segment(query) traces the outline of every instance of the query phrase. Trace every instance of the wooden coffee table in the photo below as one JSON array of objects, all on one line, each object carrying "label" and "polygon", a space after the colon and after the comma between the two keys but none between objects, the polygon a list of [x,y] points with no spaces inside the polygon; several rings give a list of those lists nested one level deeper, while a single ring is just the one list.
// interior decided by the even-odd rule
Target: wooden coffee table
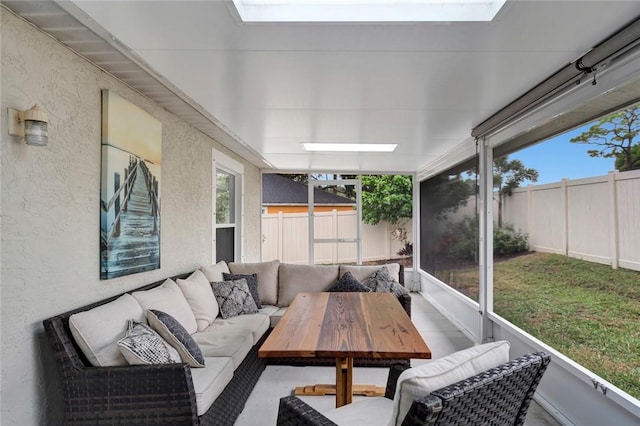
[{"label": "wooden coffee table", "polygon": [[[353,389],[353,358],[431,358],[431,352],[395,296],[390,293],[326,293],[299,293],[269,336],[259,350],[259,357],[318,357],[336,359],[336,380],[335,391],[331,385],[315,385],[298,388],[296,394],[327,394],[336,392],[336,408],[352,402]],[[355,388],[361,394],[372,395],[384,394],[384,388],[369,387],[366,385]]]}]

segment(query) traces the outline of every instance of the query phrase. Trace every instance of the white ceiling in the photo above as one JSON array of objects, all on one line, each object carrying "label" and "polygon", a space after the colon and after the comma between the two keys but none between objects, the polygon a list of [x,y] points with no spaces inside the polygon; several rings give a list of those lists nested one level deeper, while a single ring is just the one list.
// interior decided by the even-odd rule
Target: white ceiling
[{"label": "white ceiling", "polygon": [[[118,1],[94,2],[82,0],[74,3],[197,103],[277,169],[298,171],[415,172],[461,143],[471,143],[470,130],[511,101],[640,15],[640,1],[508,1],[492,22],[438,23],[241,23],[231,1]],[[395,153],[306,153],[301,142],[399,143]]]}]

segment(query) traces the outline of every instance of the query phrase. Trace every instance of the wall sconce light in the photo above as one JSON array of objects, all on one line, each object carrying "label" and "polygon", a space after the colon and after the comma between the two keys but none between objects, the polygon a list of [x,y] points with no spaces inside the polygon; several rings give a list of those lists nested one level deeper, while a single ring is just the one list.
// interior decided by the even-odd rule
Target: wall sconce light
[{"label": "wall sconce light", "polygon": [[39,108],[37,104],[30,109],[23,111],[16,110],[8,108],[9,135],[25,138],[26,144],[36,146],[46,146],[48,142],[48,117],[46,112]]}]

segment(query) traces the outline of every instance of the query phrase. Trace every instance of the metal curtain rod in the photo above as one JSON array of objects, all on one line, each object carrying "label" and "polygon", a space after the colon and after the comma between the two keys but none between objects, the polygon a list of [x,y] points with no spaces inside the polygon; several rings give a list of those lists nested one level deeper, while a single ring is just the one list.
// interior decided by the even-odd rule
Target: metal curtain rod
[{"label": "metal curtain rod", "polygon": [[475,138],[485,136],[492,132],[499,127],[502,127],[534,106],[547,99],[574,85],[585,75],[594,72],[605,63],[621,56],[640,44],[640,17],[635,20],[594,47],[581,57],[565,66],[555,73],[472,129],[471,136]]}]

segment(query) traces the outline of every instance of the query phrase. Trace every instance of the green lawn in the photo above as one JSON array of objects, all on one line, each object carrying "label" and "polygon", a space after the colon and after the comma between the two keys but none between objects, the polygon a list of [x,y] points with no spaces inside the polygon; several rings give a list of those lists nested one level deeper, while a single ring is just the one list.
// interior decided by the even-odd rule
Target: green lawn
[{"label": "green lawn", "polygon": [[533,253],[502,262],[496,262],[494,266],[494,311],[498,314],[622,389],[634,397],[640,399],[640,273],[623,269],[613,270],[607,266],[547,253]]}]

